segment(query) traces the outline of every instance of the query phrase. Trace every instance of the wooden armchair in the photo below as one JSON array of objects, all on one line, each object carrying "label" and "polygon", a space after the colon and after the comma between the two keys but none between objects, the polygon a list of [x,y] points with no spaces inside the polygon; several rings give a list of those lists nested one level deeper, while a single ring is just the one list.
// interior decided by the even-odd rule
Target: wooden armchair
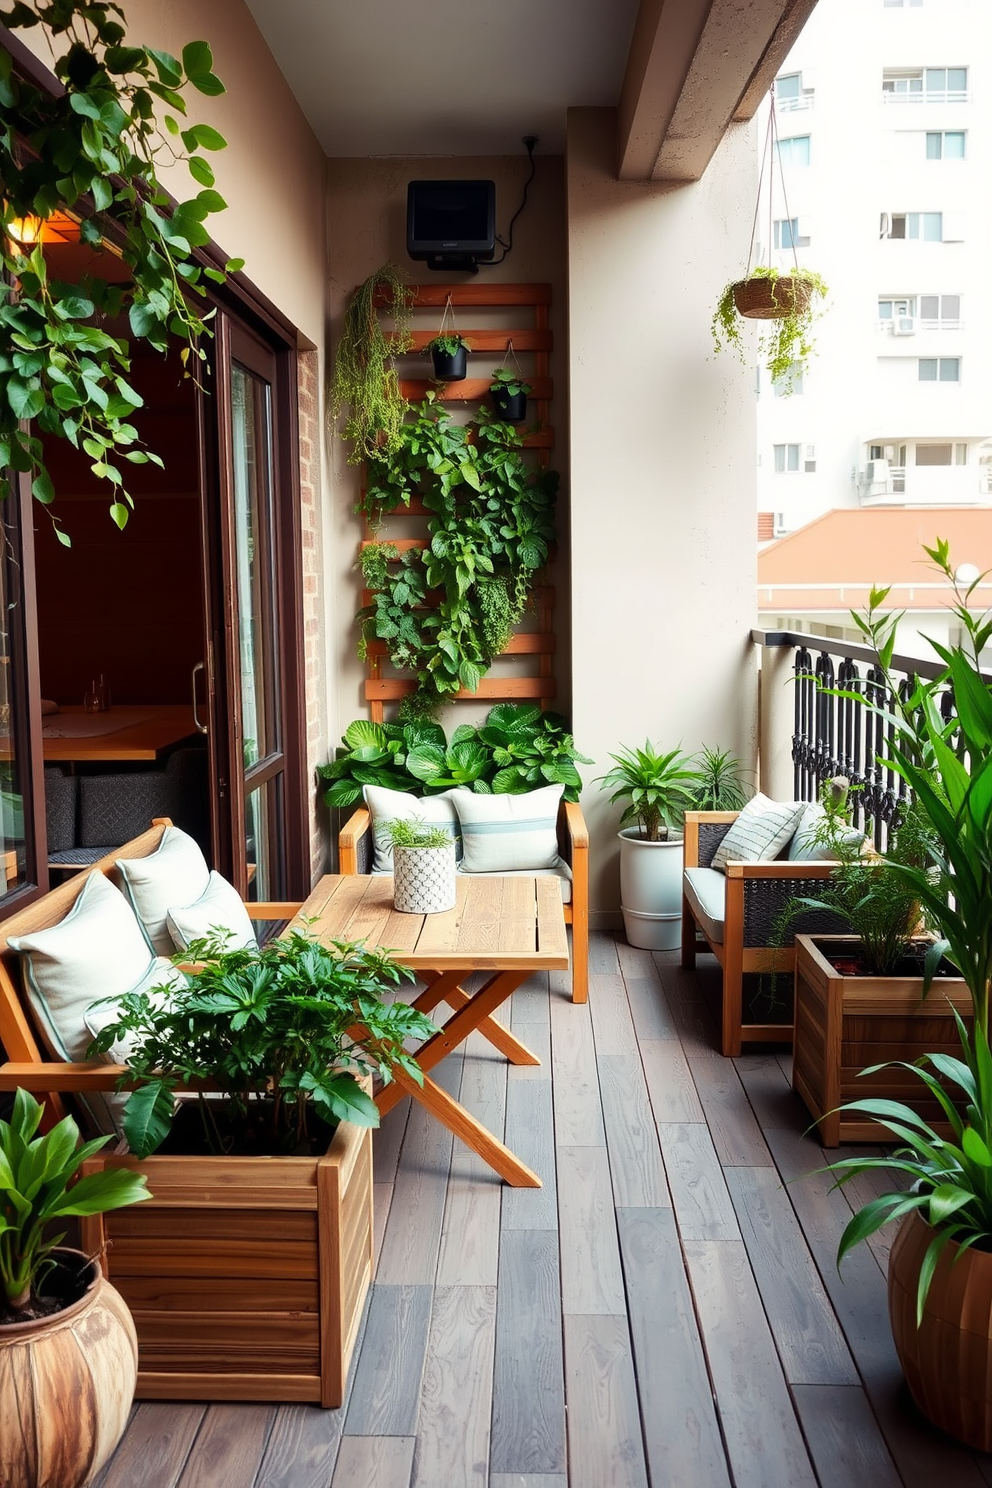
[{"label": "wooden armchair", "polygon": [[[60,1093],[113,1092],[124,1068],[99,1059],[73,1063],[52,1059],[40,1044],[27,1006],[22,997],[19,958],[9,946],[10,937],[48,928],[61,922],[70,911],[88,879],[88,873],[83,871],[0,923],[0,1044],[7,1061],[0,1064],[0,1091],[11,1091],[20,1086],[46,1102],[46,1127],[66,1113]],[[142,858],[154,852],[171,820],[157,819],[150,829],[92,864],[88,872],[98,871],[116,881],[115,858]],[[247,903],[248,916],[258,921],[279,921],[292,918],[301,906],[297,903]]]},{"label": "wooden armchair", "polygon": [[[737,816],[734,812],[687,812],[685,817],[681,965],[693,969],[699,944],[697,932],[722,967],[721,1052],[726,1056],[739,1056],[744,1042],[792,1042],[796,934],[842,933],[846,928],[842,919],[833,913],[809,910],[795,917],[786,930],[783,944],[776,944],[776,923],[789,901],[800,896],[816,897],[817,884],[830,876],[837,864],[829,861],[792,861],[728,862],[725,876],[710,869],[711,859]],[[745,977],[750,985],[762,974],[768,977],[775,1004],[785,1002],[789,1014],[772,1021],[744,1021]]]},{"label": "wooden armchair", "polygon": [[[588,997],[588,981],[589,877],[588,872],[589,840],[588,831],[579,804],[562,801],[559,809],[558,826],[559,855],[572,869],[570,902],[563,905],[564,922],[572,927],[571,962],[573,1003],[585,1002]],[[373,841],[371,815],[364,805],[356,810],[341,829],[338,840],[340,874],[367,874],[372,871]]]}]

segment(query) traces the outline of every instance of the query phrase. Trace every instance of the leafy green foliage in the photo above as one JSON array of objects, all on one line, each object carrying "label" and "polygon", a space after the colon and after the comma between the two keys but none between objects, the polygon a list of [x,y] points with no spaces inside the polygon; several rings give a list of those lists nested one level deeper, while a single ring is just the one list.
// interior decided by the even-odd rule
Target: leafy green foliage
[{"label": "leafy green foliage", "polygon": [[455,357],[464,346],[466,351],[470,350],[468,343],[457,333],[451,334],[440,334],[434,337],[426,344],[424,351],[427,356],[437,353],[451,357]]},{"label": "leafy green foliage", "polygon": [[[766,367],[773,380],[785,378],[795,366],[801,371],[815,351],[811,333],[813,324],[824,311],[820,303],[829,291],[819,275],[805,268],[781,270],[767,266],[759,266],[750,270],[748,278],[776,279],[787,278],[804,281],[812,287],[812,296],[805,309],[795,308],[780,318],[761,322],[757,348],[758,358]],[[737,311],[733,292],[737,281],[732,281],[723,290],[711,323],[714,347],[718,353],[725,346],[736,351],[742,361],[748,361],[748,350],[743,338],[744,320]],[[782,391],[787,394],[793,389],[784,381]]]},{"label": "leafy green foliage", "polygon": [[[399,446],[404,419],[409,406],[401,393],[393,359],[409,348],[410,291],[403,272],[388,262],[369,276],[355,292],[346,311],[344,328],[335,359],[331,387],[331,413],[335,419],[347,408],[348,412],[342,436],[352,444],[349,463],[395,454]],[[384,330],[379,315],[380,301],[385,301],[394,326],[391,335]]]},{"label": "leafy green foliage", "polygon": [[[955,1013],[963,1059],[934,1053],[922,1056],[911,1069],[938,1102],[953,1132],[945,1143],[907,1105],[892,1101],[856,1102],[846,1108],[866,1111],[907,1145],[893,1156],[859,1159],[835,1165],[845,1181],[863,1168],[897,1170],[920,1182],[917,1192],[884,1195],[858,1212],[842,1238],[839,1256],[896,1215],[917,1207],[934,1230],[919,1280],[918,1317],[939,1255],[952,1240],[964,1246],[992,1241],[992,1053],[989,1046],[989,994],[992,981],[992,702],[992,689],[981,670],[981,655],[992,637],[992,614],[970,609],[981,575],[963,589],[956,579],[947,541],[940,539],[924,552],[953,587],[956,602],[951,608],[963,640],[952,646],[930,642],[945,665],[937,679],[917,682],[903,699],[891,670],[899,613],[882,610],[889,590],[873,588],[866,614],[852,617],[878,656],[890,702],[883,705],[850,689],[835,690],[839,696],[856,698],[885,721],[886,751],[881,761],[895,770],[911,790],[927,828],[919,861],[892,862],[888,869],[913,896],[939,937],[928,952],[927,979],[943,953],[958,968],[969,989],[975,1014],[971,1032]],[[940,707],[941,693],[951,686],[957,715],[945,723]],[[940,1080],[957,1088],[963,1113],[956,1108]]]},{"label": "leafy green foliage", "polygon": [[371,605],[359,611],[363,647],[374,637],[386,641],[392,665],[417,673],[417,691],[401,708],[404,718],[434,717],[445,698],[461,689],[472,692],[508,640],[511,628],[522,614],[538,570],[545,564],[554,535],[553,512],[559,477],[552,471],[528,468],[522,454],[522,437],[511,425],[497,421],[483,407],[473,428],[456,424],[431,393],[400,430],[397,448],[387,453],[385,444],[370,460],[363,509],[374,527],[386,513],[419,497],[428,511],[428,548],[400,553],[390,544],[368,546],[362,554],[366,587],[377,592]]},{"label": "leafy green foliage", "polygon": [[10,1312],[28,1311],[44,1276],[54,1264],[50,1254],[66,1236],[51,1234],[51,1223],[66,1217],[98,1214],[149,1198],[146,1179],[127,1170],[112,1168],[72,1181],[84,1161],[100,1150],[110,1138],[105,1137],[80,1145],[80,1129],[68,1115],[43,1136],[37,1136],[44,1109],[26,1090],[16,1091],[10,1123],[0,1120],[0,1280]]},{"label": "leafy green foliage", "polygon": [[745,805],[750,793],[742,780],[743,770],[742,762],[729,751],[705,745],[694,758],[693,765],[699,775],[699,783],[694,794],[692,809],[704,811],[738,811]]},{"label": "leafy green foliage", "polygon": [[[35,498],[47,506],[55,495],[39,437],[20,426],[33,420],[42,433],[66,438],[89,457],[91,473],[110,486],[112,520],[123,528],[132,505],[121,463],[162,462],[141,446],[131,418],[143,400],[130,384],[130,344],[106,326],[126,314],[132,336],[163,352],[178,340],[184,366],[202,359],[211,314],[196,305],[207,279],[223,282],[226,273],[197,264],[194,251],[210,241],[205,219],[227,205],[214,187],[214,171],[203,153],[225,148],[224,136],[202,123],[182,128],[187,86],[211,97],[224,92],[206,42],[190,42],[179,60],[162,51],[125,43],[122,10],[104,0],[20,0],[0,18],[12,30],[43,25],[56,51],[54,70],[66,90],[56,98],[15,74],[10,53],[0,51],[0,118],[2,122],[3,228],[0,244],[4,283],[0,287],[0,468],[28,474]],[[116,247],[130,270],[129,284],[111,284],[91,273],[72,284],[50,278],[42,242],[45,224],[57,211],[79,217],[81,240],[97,248],[105,239]],[[158,160],[184,161],[200,191],[175,206],[158,183]],[[155,111],[165,104],[163,135]],[[7,477],[0,481],[0,496],[10,489]]]},{"label": "leafy green foliage", "polygon": [[686,810],[691,808],[700,782],[700,775],[691,758],[678,749],[660,754],[647,739],[643,749],[622,746],[620,753],[609,755],[617,763],[604,776],[598,777],[604,789],[612,789],[610,803],[627,802],[621,818],[621,825],[635,820],[648,841],[666,840],[669,832],[680,829]]},{"label": "leafy green foliage", "polygon": [[327,805],[346,808],[360,801],[365,783],[429,796],[460,785],[480,793],[520,794],[547,784],[563,784],[565,800],[576,801],[582,784],[575,762],[591,762],[577,750],[564,718],[554,713],[543,713],[532,704],[496,704],[480,729],[465,724],[457,728],[449,745],[442,728],[434,723],[376,724],[359,719],[347,728],[336,760],[319,768],[319,773],[330,785],[324,796]]},{"label": "leafy green foliage", "polygon": [[521,395],[529,396],[533,388],[523,378],[521,373],[505,368],[498,368],[493,371],[490,386],[490,391],[497,392],[509,397],[515,397]]},{"label": "leafy green foliage", "polygon": [[[296,931],[257,950],[225,951],[221,940],[191,942],[181,960],[203,963],[187,973],[187,985],[180,990],[159,988],[118,998],[119,1016],[94,1042],[94,1052],[105,1052],[125,1034],[133,1045],[127,1068],[139,1086],[128,1100],[123,1125],[131,1150],[141,1158],[157,1147],[170,1129],[175,1088],[205,1081],[224,1094],[239,1123],[268,1126],[272,1152],[292,1150],[306,1140],[308,1111],[314,1110],[326,1121],[347,1119],[365,1126],[378,1125],[378,1109],[355,1081],[354,1074],[376,1074],[388,1082],[397,1066],[419,1080],[420,1070],[403,1045],[410,1036],[420,1041],[435,1031],[433,1023],[406,1003],[383,1001],[383,994],[414,975],[387,952],[339,940],[327,945]],[[223,1145],[214,1100],[198,1099],[207,1144],[216,1151]]]},{"label": "leafy green foliage", "polygon": [[450,831],[446,831],[443,826],[426,824],[421,817],[411,819],[400,819],[380,824],[378,831],[379,840],[393,849],[448,849],[454,845],[454,839]]}]

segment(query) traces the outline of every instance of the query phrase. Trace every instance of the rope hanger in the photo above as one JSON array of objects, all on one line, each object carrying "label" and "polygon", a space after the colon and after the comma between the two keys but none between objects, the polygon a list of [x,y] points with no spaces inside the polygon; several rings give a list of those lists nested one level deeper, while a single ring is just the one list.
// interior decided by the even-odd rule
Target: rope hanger
[{"label": "rope hanger", "polygon": [[769,112],[760,168],[755,208],[748,254],[746,277],[750,276],[753,266],[757,228],[763,187],[767,176],[768,182],[768,233],[766,255],[770,268],[773,249],[773,205],[775,164],[777,160],[785,214],[785,219],[788,223],[794,266],[798,272],[796,234],[792,229],[793,220],[789,209],[784,170],[782,163],[775,107],[775,86],[773,81],[769,91]]}]

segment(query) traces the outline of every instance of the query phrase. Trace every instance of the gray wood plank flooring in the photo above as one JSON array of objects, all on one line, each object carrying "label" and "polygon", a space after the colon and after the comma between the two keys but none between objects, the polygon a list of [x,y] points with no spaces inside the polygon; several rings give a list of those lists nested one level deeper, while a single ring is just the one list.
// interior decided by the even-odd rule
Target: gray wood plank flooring
[{"label": "gray wood plank flooring", "polygon": [[677,953],[647,953],[602,932],[591,936],[590,1003],[574,1006],[563,974],[533,977],[502,1014],[542,1065],[513,1068],[479,1035],[438,1067],[436,1077],[543,1178],[540,1190],[510,1189],[479,1159],[409,1100],[390,1113],[375,1141],[378,1266],[343,1408],[142,1402],[95,1488],[535,1488],[895,1488],[980,1488],[992,1484],[992,1458],[979,1457],[937,1433],[916,1412],[898,1370],[887,1319],[884,1271],[889,1235],[849,1257],[838,1277],[835,1245],[854,1203],[872,1190],[834,1192],[807,1114],[790,1089],[788,1054],[759,1048],[732,1061],[720,1058],[711,1010],[719,993],[720,969],[704,954],[693,973],[679,967]]}]

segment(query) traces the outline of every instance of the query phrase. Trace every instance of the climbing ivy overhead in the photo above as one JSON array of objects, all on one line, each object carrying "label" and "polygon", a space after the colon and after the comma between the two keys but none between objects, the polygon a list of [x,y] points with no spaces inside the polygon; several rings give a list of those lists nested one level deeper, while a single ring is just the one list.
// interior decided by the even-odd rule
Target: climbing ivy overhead
[{"label": "climbing ivy overhead", "polygon": [[481,408],[475,425],[459,426],[430,393],[409,422],[402,425],[394,452],[369,461],[363,508],[374,528],[387,512],[419,498],[428,514],[428,547],[401,552],[391,543],[370,544],[363,551],[362,565],[366,586],[375,593],[372,604],[358,612],[362,628],[361,655],[373,637],[386,641],[392,664],[417,673],[417,691],[403,702],[401,713],[404,718],[434,717],[445,698],[462,688],[473,692],[496,656],[505,649],[514,624],[522,615],[538,570],[546,563],[554,533],[553,515],[558,483],[558,474],[526,465],[520,432]]},{"label": "climbing ivy overhead", "polygon": [[[180,57],[129,42],[122,9],[104,0],[18,0],[0,19],[11,30],[43,27],[51,44],[54,71],[65,90],[57,96],[16,75],[10,55],[0,49],[0,171],[4,201],[0,255],[5,281],[0,287],[0,467],[29,474],[34,495],[47,505],[55,494],[36,431],[66,438],[90,458],[93,473],[110,486],[112,518],[122,528],[132,505],[122,465],[160,459],[142,447],[131,418],[143,400],[130,384],[130,344],[113,323],[126,314],[131,336],[163,352],[177,341],[185,368],[206,356],[202,344],[212,312],[204,309],[204,279],[223,282],[226,272],[197,264],[194,250],[210,242],[205,219],[224,208],[207,154],[225,148],[225,138],[209,125],[184,123],[188,87],[210,97],[224,92],[206,41],[190,41]],[[70,284],[51,277],[43,249],[44,225],[57,213],[77,218],[81,241],[96,248],[106,241],[130,269],[129,283],[110,284],[93,272]],[[158,166],[184,161],[199,191],[175,205],[158,182]],[[236,259],[226,265],[228,273],[242,266]]]}]

